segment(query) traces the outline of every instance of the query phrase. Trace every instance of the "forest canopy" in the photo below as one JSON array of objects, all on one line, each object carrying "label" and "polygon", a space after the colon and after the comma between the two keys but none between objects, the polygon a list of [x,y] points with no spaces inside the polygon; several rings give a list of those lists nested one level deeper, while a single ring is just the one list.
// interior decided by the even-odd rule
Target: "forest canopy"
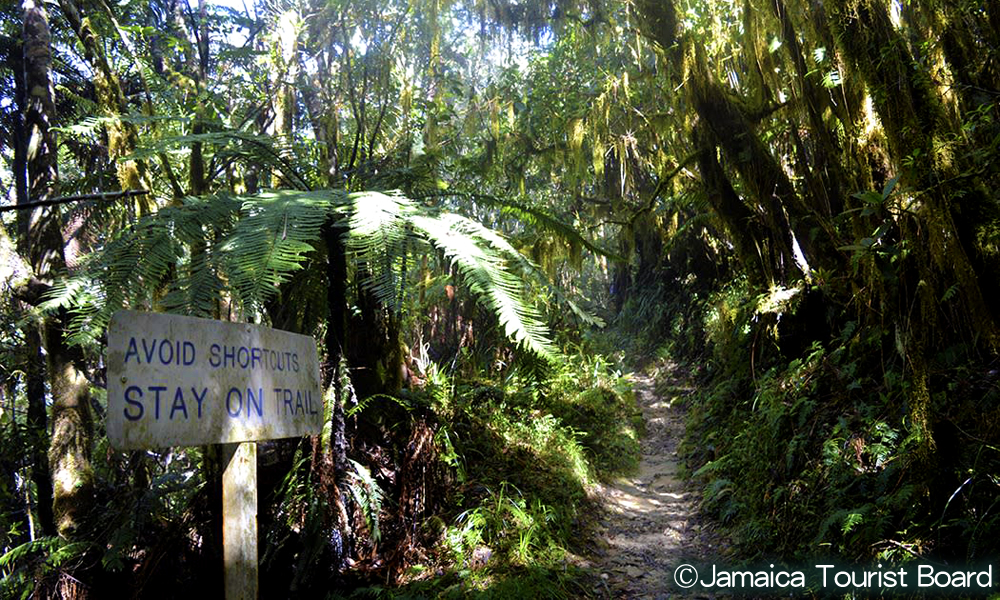
[{"label": "forest canopy", "polygon": [[851,561],[980,561],[998,551],[1000,271],[1000,6],[973,0],[381,0],[288,0],[221,4],[190,0],[25,2],[0,8],[0,303],[0,504],[0,596],[99,597],[109,589],[166,598],[197,584],[219,592],[221,457],[217,447],[122,452],[105,436],[107,326],[116,310],[133,309],[263,325],[314,337],[319,350],[326,410],[322,435],[260,444],[261,595],[316,597],[332,593],[587,596],[586,574],[565,567],[594,502],[589,486],[635,469],[643,427],[626,373],[654,365],[677,364],[691,379],[684,461],[701,495],[701,509],[731,540],[740,560],[831,555]]}]

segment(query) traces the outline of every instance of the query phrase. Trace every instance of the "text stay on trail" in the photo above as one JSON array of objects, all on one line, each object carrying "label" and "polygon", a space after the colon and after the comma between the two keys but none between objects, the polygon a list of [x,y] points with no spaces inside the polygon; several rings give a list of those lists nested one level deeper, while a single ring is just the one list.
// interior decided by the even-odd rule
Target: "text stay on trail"
[{"label": "text stay on trail", "polygon": [[108,390],[108,436],[115,448],[132,449],[229,443],[318,434],[322,429],[323,406],[317,350],[313,338],[271,328],[158,313],[119,311],[114,315],[109,328],[107,354]]}]

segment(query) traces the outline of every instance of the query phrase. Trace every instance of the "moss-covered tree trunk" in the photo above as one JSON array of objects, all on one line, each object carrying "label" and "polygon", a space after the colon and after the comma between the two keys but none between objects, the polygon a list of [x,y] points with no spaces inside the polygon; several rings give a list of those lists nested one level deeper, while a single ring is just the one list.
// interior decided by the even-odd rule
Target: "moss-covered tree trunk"
[{"label": "moss-covered tree trunk", "polygon": [[48,421],[45,399],[46,360],[42,352],[42,342],[41,333],[35,322],[23,329],[26,339],[26,392],[28,403],[26,422],[32,456],[32,480],[36,487],[37,509],[39,528],[43,535],[55,534],[55,525],[53,511],[53,488],[46,448],[49,444]]},{"label": "moss-covered tree trunk", "polygon": [[[643,31],[660,45],[674,64],[674,72],[686,74],[685,83],[691,104],[699,119],[699,145],[706,148],[717,146],[722,149],[728,166],[737,172],[749,202],[758,207],[762,226],[767,230],[772,251],[770,272],[782,278],[796,266],[806,271],[817,268],[832,270],[844,265],[844,256],[837,250],[836,233],[830,219],[832,211],[839,206],[839,192],[836,187],[828,190],[820,177],[812,187],[823,188],[823,196],[806,199],[800,196],[779,161],[774,157],[757,132],[752,115],[716,82],[705,63],[704,48],[688,35],[680,35],[677,29],[676,11],[671,2],[644,2],[637,5]],[[733,198],[724,194],[717,161],[703,160],[701,166],[708,171],[702,174],[713,188],[713,207],[727,227],[746,221],[747,215],[739,202],[722,202]],[[742,253],[745,264],[750,254],[748,241],[744,240]],[[798,257],[796,243],[806,264]],[[721,214],[730,209],[733,214]]]},{"label": "moss-covered tree trunk", "polygon": [[[63,324],[68,316],[63,312],[42,322],[52,403],[52,433],[48,457],[52,473],[54,522],[58,533],[65,537],[73,535],[91,505],[93,476],[90,461],[92,437],[89,384],[77,366],[82,363],[79,351],[66,346],[63,336]],[[54,91],[51,76],[51,42],[47,16],[42,5],[32,0],[26,0],[23,6],[24,67],[27,96],[25,123],[29,136],[27,161],[29,201],[45,200],[53,197],[57,182],[57,145],[51,121],[55,114]],[[58,273],[65,270],[64,244],[57,207],[37,207],[21,212],[19,221],[21,252],[26,256],[37,280],[49,285]]]},{"label": "moss-covered tree trunk", "polygon": [[[42,330],[39,322],[32,320],[21,327],[25,342],[24,356],[25,390],[28,403],[26,419],[27,438],[31,454],[31,477],[35,487],[39,530],[44,535],[50,535],[55,532],[52,512],[52,487],[46,451],[48,444],[48,419],[45,395],[45,380],[46,376],[45,359],[42,349]],[[13,160],[12,165],[16,202],[23,205],[29,201],[27,164],[28,144],[26,123],[27,103],[27,92],[25,88],[24,51],[21,40],[10,39],[10,46],[6,48],[6,63],[14,75],[14,87],[15,121],[13,125]],[[0,236],[6,236],[6,231],[0,230]],[[25,256],[25,249],[22,248],[21,257]],[[10,241],[3,239],[4,246]]]},{"label": "moss-covered tree trunk", "polygon": [[[838,0],[832,3],[833,25],[844,54],[865,80],[888,140],[890,152],[895,162],[903,167],[901,179],[920,194],[921,217],[926,223],[924,247],[931,253],[932,262],[945,290],[952,285],[958,286],[971,322],[994,347],[1000,345],[996,322],[999,306],[987,304],[973,261],[976,251],[974,238],[979,219],[988,211],[974,178],[963,176],[964,161],[960,149],[956,150],[948,143],[957,132],[953,130],[954,123],[948,118],[925,70],[914,61],[901,34],[893,28],[885,6],[870,0]],[[928,272],[928,283],[935,281]]]},{"label": "moss-covered tree trunk", "polygon": [[[777,255],[781,260],[780,268],[788,269],[793,263],[804,269],[821,267],[832,271],[842,264],[840,253],[836,249],[833,228],[814,204],[800,197],[780,164],[761,140],[748,116],[711,76],[705,65],[705,59],[696,45],[687,54],[690,70],[692,103],[702,122],[714,135],[728,162],[739,175],[744,187],[763,210],[765,222],[779,250]],[[792,243],[797,243],[808,266],[799,263]]]},{"label": "moss-covered tree trunk", "polygon": [[[935,453],[928,367],[932,354],[941,342],[955,334],[956,325],[970,340],[981,339],[994,348],[1000,346],[997,326],[998,304],[986,302],[987,295],[977,267],[977,228],[997,219],[989,214],[984,196],[975,177],[970,177],[963,150],[955,141],[961,139],[954,118],[950,118],[926,68],[914,58],[904,37],[892,24],[885,5],[873,0],[836,0],[830,4],[832,27],[844,56],[864,80],[886,136],[892,160],[900,169],[900,181],[914,194],[913,219],[904,223],[903,235],[910,241],[911,264],[918,282],[903,301],[917,310],[899,307],[906,333],[904,349],[913,380],[908,400],[909,410],[921,442],[920,456],[930,461]],[[946,297],[950,289],[962,306],[960,322],[952,322],[946,327],[939,298]]]},{"label": "moss-covered tree trunk", "polygon": [[[59,4],[63,13],[83,47],[85,57],[94,73],[94,83],[100,109],[109,120],[107,126],[109,155],[116,160],[116,172],[122,190],[150,189],[149,173],[145,161],[127,158],[138,146],[139,135],[136,126],[132,123],[121,120],[121,116],[129,113],[126,98],[121,82],[112,67],[89,17],[74,0],[60,0]],[[142,198],[139,207],[141,211],[151,210],[148,199]]]},{"label": "moss-covered tree trunk", "polygon": [[742,264],[751,284],[757,288],[779,280],[773,266],[779,262],[769,253],[774,244],[768,242],[766,231],[761,225],[756,215],[743,203],[719,163],[714,138],[701,126],[697,126],[693,133],[693,141],[699,149],[698,166],[709,203],[723,225],[732,241],[737,255]]}]

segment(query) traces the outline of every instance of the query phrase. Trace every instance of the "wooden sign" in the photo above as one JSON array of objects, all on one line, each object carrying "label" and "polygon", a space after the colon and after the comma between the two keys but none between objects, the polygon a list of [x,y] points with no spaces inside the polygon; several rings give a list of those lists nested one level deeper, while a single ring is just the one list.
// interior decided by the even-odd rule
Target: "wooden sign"
[{"label": "wooden sign", "polygon": [[322,430],[323,405],[316,345],[312,337],[258,326],[157,313],[119,311],[113,316],[108,333],[107,367],[108,385],[108,437],[117,449],[139,449],[241,442],[318,434]]},{"label": "wooden sign", "polygon": [[108,388],[108,436],[115,448],[137,449],[214,444],[223,444],[223,547],[225,596],[229,600],[256,600],[258,592],[257,507],[256,445],[251,441],[319,434],[323,423],[323,403],[316,346],[313,338],[264,327],[157,313],[121,311],[114,313],[108,331],[107,366]]}]

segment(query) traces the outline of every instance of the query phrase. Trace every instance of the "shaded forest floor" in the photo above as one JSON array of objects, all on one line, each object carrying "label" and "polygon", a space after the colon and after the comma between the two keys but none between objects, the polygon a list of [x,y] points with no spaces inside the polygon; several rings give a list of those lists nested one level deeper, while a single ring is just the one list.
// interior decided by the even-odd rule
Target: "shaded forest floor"
[{"label": "shaded forest floor", "polygon": [[600,510],[594,532],[588,567],[594,571],[596,596],[617,599],[649,600],[672,597],[706,597],[703,592],[692,591],[688,594],[673,583],[674,569],[686,562],[724,562],[729,553],[729,546],[707,521],[703,521],[698,510],[698,493],[696,487],[683,473],[677,451],[685,432],[685,397],[694,392],[682,369],[676,365],[667,365],[663,374],[657,379],[646,374],[633,377],[636,400],[645,422],[646,434],[641,443],[641,461],[636,472],[596,486],[592,493],[599,499]]}]

